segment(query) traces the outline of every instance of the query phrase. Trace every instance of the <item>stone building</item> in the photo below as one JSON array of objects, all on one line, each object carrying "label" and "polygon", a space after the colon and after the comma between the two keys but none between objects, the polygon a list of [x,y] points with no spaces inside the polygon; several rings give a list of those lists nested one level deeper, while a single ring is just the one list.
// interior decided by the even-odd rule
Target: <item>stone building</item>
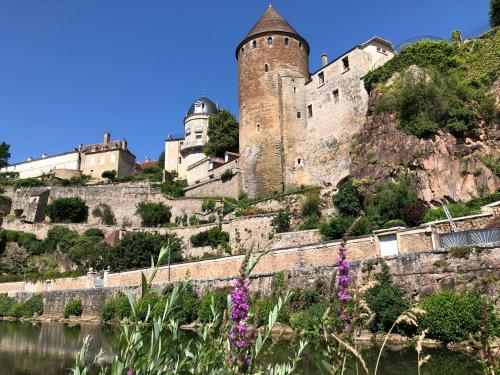
[{"label": "stone building", "polygon": [[321,57],[323,66],[316,72],[310,74],[308,65],[309,43],[270,5],[236,49],[236,58],[238,62],[238,87],[240,132],[239,136],[240,166],[243,175],[241,189],[254,196],[274,191],[282,192],[288,187],[306,184],[325,186],[335,185],[350,172],[349,148],[352,136],[357,132],[364,121],[367,109],[368,95],[363,84],[363,78],[366,73],[394,57],[394,50],[390,42],[379,37],[374,37],[344,53],[329,63],[326,54]]},{"label": "stone building", "polygon": [[44,155],[39,159],[30,158],[25,162],[10,165],[1,169],[0,172],[18,172],[18,178],[34,178],[49,175],[60,178],[70,178],[81,174],[90,176],[96,179],[101,179],[102,172],[115,170],[118,177],[132,175],[135,171],[135,156],[128,148],[126,140],[110,140],[110,133],[104,133],[104,138],[102,143],[80,146],[71,151],[51,156]]},{"label": "stone building", "polygon": [[24,162],[12,164],[0,169],[0,173],[9,172],[18,173],[18,178],[22,179],[27,178],[35,178],[54,173],[62,173],[67,172],[69,173],[80,170],[81,161],[80,154],[76,148],[75,150],[51,156],[44,154],[39,158],[37,159],[30,157]]},{"label": "stone building", "polygon": [[215,103],[207,97],[201,97],[194,102],[189,108],[184,118],[184,134],[181,136],[168,136],[165,142],[165,172],[176,172],[178,179],[186,179],[189,185],[193,185],[209,178],[211,171],[219,167],[226,162],[222,159],[209,157],[203,153],[203,146],[208,142],[208,133],[209,119],[210,115],[217,114],[220,110],[219,105]]},{"label": "stone building", "polygon": [[135,171],[135,156],[128,148],[127,140],[116,140],[112,141],[110,133],[104,133],[103,142],[82,147],[80,150],[82,157],[81,166],[81,170],[84,175],[88,175],[96,179],[101,179],[102,173],[106,171],[116,171],[116,177],[122,177],[132,175]]}]

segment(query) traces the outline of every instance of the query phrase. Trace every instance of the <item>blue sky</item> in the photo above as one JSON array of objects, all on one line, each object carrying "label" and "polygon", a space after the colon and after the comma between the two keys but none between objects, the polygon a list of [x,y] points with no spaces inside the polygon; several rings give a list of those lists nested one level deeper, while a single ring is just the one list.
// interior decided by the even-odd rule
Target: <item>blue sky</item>
[{"label": "blue sky", "polygon": [[[163,148],[163,142],[167,135],[181,133],[183,116],[190,104],[205,91],[210,98],[220,101],[222,106],[237,114],[237,69],[234,50],[268,5],[269,1],[253,0],[224,1],[110,0],[0,0],[0,140],[11,144],[12,163],[22,161],[28,156],[39,157],[42,153],[53,154],[69,150],[81,143],[85,144],[101,141],[103,131],[111,131],[113,138],[126,138],[139,161],[148,155],[155,159]],[[425,35],[447,38],[453,29],[468,31],[488,22],[488,0],[351,1],[313,0],[306,1],[276,0],[272,4],[311,45],[310,70],[315,71],[320,65],[320,54],[325,51],[332,58],[376,34],[390,40],[396,45],[414,37]]]}]

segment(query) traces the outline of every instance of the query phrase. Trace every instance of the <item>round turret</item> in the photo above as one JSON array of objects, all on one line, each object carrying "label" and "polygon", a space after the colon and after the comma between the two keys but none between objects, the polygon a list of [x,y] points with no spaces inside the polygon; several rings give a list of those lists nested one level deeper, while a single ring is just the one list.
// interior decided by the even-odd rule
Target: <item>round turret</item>
[{"label": "round turret", "polygon": [[298,34],[276,10],[269,6],[259,20],[235,50],[238,63],[239,113],[240,126],[239,141],[241,166],[243,170],[243,190],[252,195],[258,195],[273,191],[283,191],[285,184],[283,152],[283,117],[281,101],[282,94],[280,85],[282,77],[308,77],[308,62],[309,46],[306,40]]}]

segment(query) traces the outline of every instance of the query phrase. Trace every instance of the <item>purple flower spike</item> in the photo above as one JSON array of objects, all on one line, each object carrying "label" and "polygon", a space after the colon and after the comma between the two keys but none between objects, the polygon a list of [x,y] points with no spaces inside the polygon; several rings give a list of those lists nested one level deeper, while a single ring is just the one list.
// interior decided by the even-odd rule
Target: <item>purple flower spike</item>
[{"label": "purple flower spike", "polygon": [[349,328],[349,324],[352,318],[346,314],[346,309],[348,302],[350,298],[349,287],[350,276],[349,275],[350,267],[350,263],[347,259],[347,249],[344,241],[341,242],[338,248],[338,255],[336,259],[337,267],[337,294],[339,301],[339,315],[340,319],[343,323],[342,331],[348,332]]}]

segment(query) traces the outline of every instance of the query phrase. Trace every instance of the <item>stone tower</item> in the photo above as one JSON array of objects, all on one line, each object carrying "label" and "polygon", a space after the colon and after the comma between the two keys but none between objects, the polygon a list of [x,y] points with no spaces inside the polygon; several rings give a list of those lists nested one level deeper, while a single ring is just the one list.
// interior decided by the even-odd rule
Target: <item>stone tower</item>
[{"label": "stone tower", "polygon": [[[286,181],[287,177],[286,166],[292,162],[286,160],[286,147],[296,148],[294,144],[287,144],[287,134],[300,135],[300,121],[295,113],[295,108],[305,106],[305,99],[295,103],[293,96],[299,88],[303,86],[309,74],[308,67],[309,46],[306,40],[298,34],[280,14],[270,5],[252,29],[236,49],[236,56],[238,64],[239,113],[240,125],[239,142],[241,167],[243,171],[243,190],[252,196],[263,194],[274,191],[282,192],[286,186],[294,183]],[[295,80],[302,81],[301,85],[294,86]],[[282,91],[286,86],[286,92]]]}]

